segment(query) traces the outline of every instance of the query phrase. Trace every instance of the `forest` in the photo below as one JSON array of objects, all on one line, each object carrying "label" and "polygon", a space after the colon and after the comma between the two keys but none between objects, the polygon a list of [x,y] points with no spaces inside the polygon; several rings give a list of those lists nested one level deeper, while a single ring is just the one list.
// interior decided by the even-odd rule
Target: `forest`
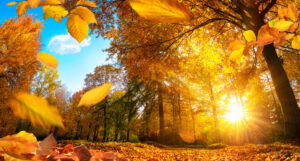
[{"label": "forest", "polygon": [[[6,2],[7,7],[15,8],[17,16],[5,19],[0,27],[0,160],[133,160],[276,160],[300,161],[300,29],[300,0],[72,0],[24,0]],[[109,54],[108,63],[96,66],[84,79],[84,84],[81,90],[70,92],[62,82],[57,68],[62,62],[58,62],[54,54],[43,51],[41,33],[50,18],[60,23],[66,18],[65,30],[80,44],[91,34],[109,41],[111,45],[103,51]],[[35,15],[26,13],[40,7],[43,19],[37,19]]]}]

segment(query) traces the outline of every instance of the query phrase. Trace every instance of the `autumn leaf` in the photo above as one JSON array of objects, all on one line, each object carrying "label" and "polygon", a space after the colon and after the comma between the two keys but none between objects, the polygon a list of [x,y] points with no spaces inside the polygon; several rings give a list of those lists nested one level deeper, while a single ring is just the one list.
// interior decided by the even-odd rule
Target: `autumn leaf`
[{"label": "autumn leaf", "polygon": [[192,18],[190,11],[184,6],[176,0],[129,0],[131,7],[142,17],[149,20],[161,22],[177,23],[187,21],[188,21]]},{"label": "autumn leaf", "polygon": [[298,17],[298,10],[294,3],[289,3],[288,6],[287,11],[287,15],[291,20],[296,21],[297,21]]},{"label": "autumn leaf", "polygon": [[19,3],[16,8],[17,12],[16,10],[18,16],[22,16],[23,15],[27,12],[28,8],[28,2],[27,1],[23,1]]},{"label": "autumn leaf", "polygon": [[85,7],[80,6],[76,8],[71,11],[71,15],[72,14],[80,16],[80,18],[88,23],[97,23],[97,21],[94,14],[89,9]]},{"label": "autumn leaf", "polygon": [[37,59],[41,62],[48,66],[55,68],[57,68],[58,64],[58,60],[53,56],[49,54],[44,52],[39,52],[41,53],[38,53]]},{"label": "autumn leaf", "polygon": [[97,6],[94,2],[90,1],[81,0],[77,2],[77,5],[83,5],[91,7],[97,8]]},{"label": "autumn leaf", "polygon": [[296,22],[290,26],[288,30],[290,32],[295,32],[298,27],[298,23]]},{"label": "autumn leaf", "polygon": [[245,38],[247,41],[248,42],[255,42],[256,41],[256,37],[255,33],[251,30],[248,30],[243,33]]},{"label": "autumn leaf", "polygon": [[17,2],[10,2],[5,5],[10,6],[17,4]]},{"label": "autumn leaf", "polygon": [[279,30],[280,31],[284,31],[288,30],[293,23],[292,21],[280,20],[279,21],[275,23],[273,27]]},{"label": "autumn leaf", "polygon": [[105,98],[108,94],[111,88],[112,83],[107,83],[103,85],[92,89],[88,91],[82,96],[80,101],[79,102],[78,107],[81,106],[91,106],[96,104]]},{"label": "autumn leaf", "polygon": [[274,19],[268,22],[269,26],[270,27],[274,27],[274,25],[280,20],[277,18],[275,19]]},{"label": "autumn leaf", "polygon": [[296,35],[293,40],[292,43],[292,48],[296,49],[300,49],[300,35]]},{"label": "autumn leaf", "polygon": [[28,94],[24,92],[18,92],[14,97],[14,98],[9,101],[9,104],[15,115],[23,119],[27,119],[31,121],[34,125],[38,124],[44,127],[48,127],[52,125],[55,126],[64,127],[62,121],[62,119],[57,108],[49,104],[46,99],[39,97],[35,95]]},{"label": "autumn leaf", "polygon": [[87,22],[83,20],[80,16],[73,14],[71,14],[68,19],[67,22],[67,27],[68,31],[72,37],[74,37],[79,43],[83,41],[88,35],[89,27]]},{"label": "autumn leaf", "polygon": [[263,46],[271,43],[275,41],[279,34],[279,33],[278,29],[269,27],[269,25],[267,24],[263,26],[262,26],[258,32],[258,38],[257,42],[258,44]]},{"label": "autumn leaf", "polygon": [[26,131],[22,131],[17,134],[11,135],[5,136],[7,137],[0,138],[0,152],[8,155],[14,158],[21,159],[29,159],[32,157],[36,150],[38,146],[37,140],[35,136],[33,134],[25,132]]},{"label": "autumn leaf", "polygon": [[39,143],[39,146],[36,152],[37,155],[49,155],[53,150],[52,148],[57,145],[56,139],[54,138],[53,134],[51,134],[48,136]]},{"label": "autumn leaf", "polygon": [[235,41],[230,42],[229,46],[229,50],[237,50],[245,47],[245,45],[242,41],[238,40],[233,40]]},{"label": "autumn leaf", "polygon": [[40,4],[41,0],[28,0],[29,7],[32,8],[37,8]]},{"label": "autumn leaf", "polygon": [[42,1],[40,5],[44,6],[47,5],[58,5],[62,4],[62,2],[58,0],[45,0],[43,1]]},{"label": "autumn leaf", "polygon": [[43,6],[43,18],[46,19],[50,17],[51,17],[55,20],[59,22],[61,22],[63,17],[67,16],[68,15],[68,11],[63,7],[61,6],[57,6],[45,5],[47,6]]}]

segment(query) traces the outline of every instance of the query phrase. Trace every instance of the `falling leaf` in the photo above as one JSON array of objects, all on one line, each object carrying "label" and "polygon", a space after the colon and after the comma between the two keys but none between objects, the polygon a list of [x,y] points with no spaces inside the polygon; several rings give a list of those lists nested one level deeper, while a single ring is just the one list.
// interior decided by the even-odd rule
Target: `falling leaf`
[{"label": "falling leaf", "polygon": [[39,97],[35,95],[28,94],[24,92],[20,92],[16,94],[14,98],[10,100],[9,104],[11,108],[15,115],[23,119],[27,119],[31,121],[34,125],[38,124],[44,127],[48,127],[52,125],[55,126],[64,127],[62,121],[62,119],[57,108],[49,104],[46,99]]},{"label": "falling leaf", "polygon": [[187,130],[180,130],[179,133],[179,135],[183,141],[189,143],[193,143],[195,140],[194,135],[191,131]]},{"label": "falling leaf", "polygon": [[161,22],[177,23],[181,22],[188,21],[191,19],[191,14],[189,10],[183,5],[176,0],[129,0],[131,7],[142,17],[149,20]]},{"label": "falling leaf", "polygon": [[67,22],[67,27],[68,31],[72,37],[74,37],[79,43],[83,41],[88,35],[89,27],[87,22],[83,20],[80,16],[72,14],[71,14],[68,19]]},{"label": "falling leaf", "polygon": [[251,30],[248,30],[243,33],[245,38],[247,41],[248,42],[255,42],[256,41],[256,37],[255,33]]},{"label": "falling leaf", "polygon": [[16,10],[18,16],[22,16],[23,15],[27,12],[28,8],[28,2],[27,1],[23,1],[19,3],[16,8],[17,12]]},{"label": "falling leaf", "polygon": [[295,36],[292,42],[292,48],[296,49],[300,49],[300,35],[296,35],[298,36]]},{"label": "falling leaf", "polygon": [[74,152],[78,157],[80,161],[89,161],[92,156],[91,155],[91,154],[86,146],[82,145],[78,146],[74,148]]},{"label": "falling leaf", "polygon": [[32,157],[38,146],[36,137],[33,134],[25,132],[26,131],[22,131],[17,134],[11,135],[5,136],[7,137],[0,138],[0,152],[8,155],[15,158],[22,159],[30,159],[30,157]]},{"label": "falling leaf", "polygon": [[83,5],[91,7],[97,8],[97,6],[94,2],[90,1],[81,0],[77,2],[77,5]]},{"label": "falling leaf", "polygon": [[42,1],[40,5],[44,6],[47,5],[58,5],[62,4],[62,2],[58,0],[45,0],[43,1]]},{"label": "falling leaf", "polygon": [[61,6],[57,6],[45,5],[47,6],[43,6],[43,18],[46,19],[50,17],[51,17],[55,20],[59,22],[61,22],[63,17],[67,16],[68,15],[68,11],[63,7]]},{"label": "falling leaf", "polygon": [[85,7],[80,6],[76,8],[71,11],[71,15],[72,14],[80,16],[80,18],[88,23],[97,23],[97,21],[94,14],[89,9]]},{"label": "falling leaf", "polygon": [[51,134],[44,139],[44,140],[39,143],[39,146],[36,152],[37,155],[48,155],[53,151],[52,148],[57,145],[56,139],[54,137],[52,133]]},{"label": "falling leaf", "polygon": [[82,97],[78,105],[79,106],[89,106],[97,104],[99,102],[105,98],[108,94],[110,90],[112,83],[107,83],[103,85],[92,89],[86,92]]},{"label": "falling leaf", "polygon": [[58,60],[53,56],[49,54],[44,52],[39,52],[41,53],[38,53],[37,59],[41,62],[48,66],[55,68],[57,68],[58,64]]},{"label": "falling leaf", "polygon": [[32,8],[36,8],[40,5],[41,1],[42,0],[28,0],[29,7]]},{"label": "falling leaf", "polygon": [[278,29],[280,31],[285,31],[289,29],[289,27],[294,23],[292,21],[280,20],[274,24],[274,28]]},{"label": "falling leaf", "polygon": [[10,6],[17,4],[17,2],[10,2],[5,5]]}]

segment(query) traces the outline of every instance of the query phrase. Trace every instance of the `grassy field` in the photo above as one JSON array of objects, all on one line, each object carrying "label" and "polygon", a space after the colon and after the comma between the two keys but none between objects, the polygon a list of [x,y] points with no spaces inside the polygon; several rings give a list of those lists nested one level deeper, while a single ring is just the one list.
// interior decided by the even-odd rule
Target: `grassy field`
[{"label": "grassy field", "polygon": [[63,141],[61,146],[68,144],[74,144],[74,146],[84,144],[90,149],[95,149],[107,152],[110,151],[116,152],[125,160],[143,160],[152,161],[169,160],[173,161],[180,160],[192,160],[190,161],[199,160],[220,160],[224,161],[235,160],[263,160],[267,161],[272,160],[285,160],[300,161],[300,146],[295,146],[287,144],[283,144],[277,143],[278,144],[255,145],[251,144],[240,146],[228,146],[221,148],[216,149],[200,148],[178,148],[163,146],[157,147],[157,146],[139,143],[118,143],[114,142],[106,143],[94,143],[83,141]]}]

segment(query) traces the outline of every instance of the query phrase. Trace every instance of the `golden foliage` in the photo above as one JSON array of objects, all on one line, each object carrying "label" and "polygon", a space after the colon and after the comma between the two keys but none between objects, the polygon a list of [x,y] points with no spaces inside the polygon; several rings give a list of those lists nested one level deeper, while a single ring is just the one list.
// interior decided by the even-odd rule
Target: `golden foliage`
[{"label": "golden foliage", "polygon": [[255,33],[251,30],[246,30],[248,31],[244,31],[244,33],[243,33],[245,38],[247,41],[248,42],[255,42],[256,41],[256,37]]},{"label": "golden foliage", "polygon": [[22,131],[17,134],[11,135],[5,136],[7,137],[0,138],[0,152],[8,155],[10,155],[6,157],[10,157],[21,159],[25,159],[23,160],[29,159],[31,159],[27,157],[32,157],[32,156],[37,149],[38,145],[36,137],[33,134],[25,132],[26,131]]},{"label": "golden foliage", "polygon": [[18,16],[22,16],[23,15],[27,12],[28,8],[28,2],[27,1],[23,1],[19,3],[16,8],[17,12],[16,10]]},{"label": "golden foliage", "polygon": [[61,22],[63,17],[67,16],[68,15],[68,11],[63,7],[61,6],[57,6],[45,5],[47,6],[43,6],[43,18],[46,19],[50,17],[51,17],[55,20],[59,22]]},{"label": "golden foliage", "polygon": [[280,20],[278,21],[274,24],[274,28],[278,29],[280,31],[284,31],[288,30],[293,23],[292,21]]},{"label": "golden foliage", "polygon": [[57,68],[58,64],[58,60],[53,56],[49,54],[44,52],[39,52],[41,53],[38,53],[37,59],[41,62],[48,66],[55,68]]},{"label": "golden foliage", "polygon": [[22,92],[18,92],[13,99],[11,99],[9,103],[15,115],[23,119],[27,119],[31,121],[34,125],[38,124],[44,127],[48,127],[52,125],[56,126],[63,127],[62,119],[57,108],[49,104],[46,99],[33,95]]},{"label": "golden foliage", "polygon": [[71,11],[71,15],[72,14],[80,16],[80,18],[88,23],[97,23],[97,21],[94,14],[89,9],[85,7],[80,6],[76,8]]},{"label": "golden foliage", "polygon": [[108,94],[111,88],[112,84],[113,83],[107,83],[103,85],[92,89],[86,92],[81,98],[79,102],[78,106],[91,106],[96,104],[105,98]]},{"label": "golden foliage", "polygon": [[188,21],[192,18],[190,11],[183,5],[176,0],[154,0],[150,1],[140,0],[129,0],[131,7],[142,17],[149,20],[161,22],[167,22],[172,23]]},{"label": "golden foliage", "polygon": [[77,5],[83,5],[96,8],[97,6],[94,2],[90,1],[83,0],[79,0],[77,3]]},{"label": "golden foliage", "polygon": [[89,27],[87,22],[83,20],[80,16],[72,14],[71,14],[68,19],[67,22],[67,27],[68,31],[72,37],[74,37],[79,43],[83,41],[88,35]]}]

